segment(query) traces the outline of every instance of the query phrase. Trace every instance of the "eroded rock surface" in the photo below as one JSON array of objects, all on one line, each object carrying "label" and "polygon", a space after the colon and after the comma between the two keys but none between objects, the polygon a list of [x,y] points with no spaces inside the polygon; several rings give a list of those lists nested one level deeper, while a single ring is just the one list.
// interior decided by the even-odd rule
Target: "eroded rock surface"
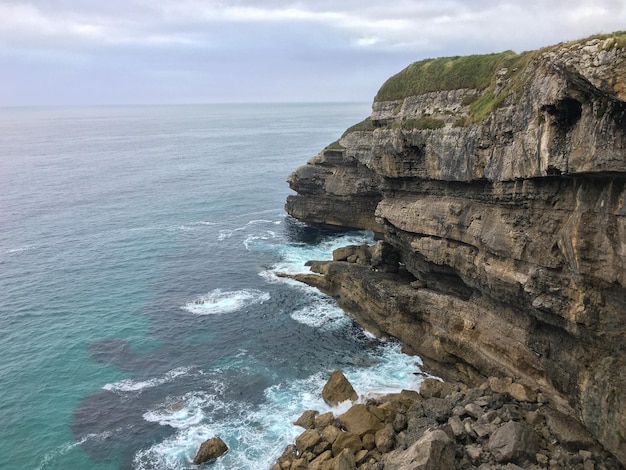
[{"label": "eroded rock surface", "polygon": [[[309,223],[374,230],[384,241],[372,253],[369,262],[350,262],[349,254],[341,253],[341,261],[313,264],[314,273],[299,278],[338,298],[342,306],[374,333],[397,337],[440,376],[476,385],[490,376],[517,378],[519,398],[537,393],[559,410],[585,424],[591,435],[626,463],[626,202],[626,36],[617,34],[556,46],[518,56],[486,56],[494,71],[482,87],[432,90],[412,94],[409,86],[399,97],[388,91],[406,74],[428,68],[428,61],[411,66],[381,88],[368,121],[348,130],[341,139],[288,177],[291,187],[299,193],[289,198],[286,209],[293,216]],[[452,67],[463,66],[462,59],[451,59]],[[360,249],[352,259],[367,260]]]}]

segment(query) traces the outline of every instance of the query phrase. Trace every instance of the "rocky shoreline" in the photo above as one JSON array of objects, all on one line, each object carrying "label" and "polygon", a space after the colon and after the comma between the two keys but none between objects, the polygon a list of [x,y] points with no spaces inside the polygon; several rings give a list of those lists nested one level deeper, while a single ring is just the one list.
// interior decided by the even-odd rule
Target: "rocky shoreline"
[{"label": "rocky shoreline", "polygon": [[290,187],[298,194],[287,197],[286,212],[305,223],[375,232],[380,241],[373,249],[355,247],[336,253],[333,261],[311,262],[312,273],[294,277],[331,295],[362,326],[378,336],[397,337],[406,352],[419,356],[429,372],[448,381],[479,387],[491,377],[508,377],[541,395],[551,408],[576,420],[622,464],[626,465],[626,118],[626,32],[622,31],[520,53],[509,51],[493,54],[431,59],[415,62],[387,80],[375,97],[371,115],[288,176]]},{"label": "rocky shoreline", "polygon": [[305,429],[284,452],[270,470],[441,470],[460,469],[501,470],[532,469],[617,470],[625,468],[594,439],[580,423],[550,407],[543,396],[508,378],[490,378],[478,387],[470,388],[461,383],[445,382],[430,378],[425,379],[419,392],[406,390],[396,394],[358,399],[356,393],[340,371],[335,371],[321,394],[329,404],[335,405],[345,400],[353,401],[352,406],[342,414],[330,412],[321,414],[314,410],[306,410],[294,424]]}]

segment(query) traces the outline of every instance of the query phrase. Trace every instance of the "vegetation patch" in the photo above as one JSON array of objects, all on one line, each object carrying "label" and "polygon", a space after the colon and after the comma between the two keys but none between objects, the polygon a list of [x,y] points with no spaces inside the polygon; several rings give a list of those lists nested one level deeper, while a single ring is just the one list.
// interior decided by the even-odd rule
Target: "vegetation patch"
[{"label": "vegetation patch", "polygon": [[341,150],[345,149],[345,147],[339,143],[339,140],[337,140],[326,146],[325,150]]},{"label": "vegetation patch", "polygon": [[445,126],[445,122],[442,120],[434,118],[430,116],[424,116],[414,119],[404,119],[400,124],[400,128],[408,130],[414,129],[421,130],[431,129],[431,130],[443,128]]},{"label": "vegetation patch", "polygon": [[[614,33],[594,35],[584,39],[563,43],[533,51],[529,51],[518,54],[512,51],[483,55],[457,56],[423,60],[412,64],[386,81],[381,88],[375,98],[375,102],[398,100],[402,100],[410,96],[417,96],[425,93],[458,89],[475,89],[477,93],[463,97],[462,104],[470,107],[470,116],[463,121],[464,125],[480,122],[496,109],[504,104],[510,96],[513,103],[519,98],[525,82],[525,71],[531,61],[545,53],[575,46],[597,38],[606,42],[601,46],[607,49],[615,47],[626,48],[626,31],[619,31]],[[497,87],[496,83],[499,79],[506,80],[505,86]],[[600,105],[598,111],[602,113],[607,109]],[[455,125],[461,125],[459,120]]]},{"label": "vegetation patch", "polygon": [[372,131],[376,128],[373,123],[369,117],[362,121],[350,127],[343,133],[342,137],[354,132],[361,131]]}]

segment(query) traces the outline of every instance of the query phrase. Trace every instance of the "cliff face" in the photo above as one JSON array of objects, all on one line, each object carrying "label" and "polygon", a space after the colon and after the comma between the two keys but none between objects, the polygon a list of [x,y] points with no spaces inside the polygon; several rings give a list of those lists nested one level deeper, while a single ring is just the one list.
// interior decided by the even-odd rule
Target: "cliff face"
[{"label": "cliff face", "polygon": [[603,445],[626,464],[626,33],[615,34],[516,55],[511,53],[432,60],[413,64],[384,84],[374,102],[371,118],[347,130],[343,137],[293,173],[288,181],[298,195],[288,198],[286,211],[303,221],[333,226],[370,229],[382,235],[385,256],[401,263],[381,269],[343,262],[317,264],[318,274],[302,278],[337,297],[342,305],[370,330],[397,337],[428,366],[443,376],[477,383],[489,375],[507,375],[542,393],[554,406],[579,418]]}]

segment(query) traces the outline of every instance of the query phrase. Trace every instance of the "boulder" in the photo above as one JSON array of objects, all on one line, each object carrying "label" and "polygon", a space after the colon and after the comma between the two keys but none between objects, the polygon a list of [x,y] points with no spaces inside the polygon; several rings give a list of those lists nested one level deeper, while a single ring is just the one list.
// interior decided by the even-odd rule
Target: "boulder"
[{"label": "boulder", "polygon": [[335,456],[339,455],[343,450],[347,449],[353,454],[355,454],[363,448],[362,441],[358,435],[350,432],[342,432],[332,444],[332,451]]},{"label": "boulder", "polygon": [[306,451],[313,449],[322,439],[318,431],[314,429],[306,429],[301,435],[296,438],[296,447],[299,453],[301,454]]},{"label": "boulder", "polygon": [[193,460],[194,464],[198,465],[218,458],[224,454],[228,451],[227,445],[223,442],[221,438],[217,437],[213,437],[203,442],[200,446]]},{"label": "boulder", "polygon": [[350,450],[345,449],[337,455],[334,459],[324,462],[322,466],[322,470],[355,470],[356,468],[355,456]]},{"label": "boulder", "polygon": [[422,437],[406,450],[400,451],[395,451],[387,455],[383,460],[385,470],[447,470],[455,468],[455,449],[453,443],[444,431],[440,430],[426,431]]},{"label": "boulder", "polygon": [[537,395],[534,391],[522,384],[514,382],[510,377],[499,378],[495,377],[489,377],[488,382],[489,386],[492,391],[498,393],[507,393],[515,399],[519,401],[524,401],[533,402],[537,400]]},{"label": "boulder", "polygon": [[375,440],[376,448],[382,453],[387,453],[394,449],[395,442],[395,438],[396,434],[391,424],[387,424],[386,426],[376,432],[375,436]]},{"label": "boulder", "polygon": [[343,427],[346,430],[361,436],[369,432],[375,432],[383,427],[383,423],[373,414],[369,412],[366,406],[362,404],[357,404],[352,406],[349,410],[338,417],[339,421]]},{"label": "boulder", "polygon": [[517,463],[523,463],[536,460],[534,459],[539,448],[537,435],[531,426],[524,422],[509,421],[494,431],[491,435],[488,442],[488,447],[495,458],[497,462],[504,463],[510,462]]},{"label": "boulder", "polygon": [[314,427],[321,430],[330,425],[334,424],[336,421],[335,417],[333,413],[329,411],[329,412],[321,414],[315,417],[314,423]]},{"label": "boulder", "polygon": [[445,382],[432,378],[425,378],[420,388],[420,393],[425,399],[434,398],[444,398],[451,393],[458,390],[458,385],[450,382]]},{"label": "boulder", "polygon": [[354,389],[341,370],[338,369],[333,371],[329,379],[322,390],[322,396],[325,402],[331,406],[337,406],[338,404],[347,400],[355,401],[359,398]]},{"label": "boulder", "polygon": [[334,443],[337,438],[342,432],[337,427],[333,425],[329,425],[322,430],[321,434],[323,439],[331,444]]},{"label": "boulder", "polygon": [[439,422],[443,422],[447,421],[452,411],[453,406],[451,402],[444,399],[438,398],[433,398],[424,401],[422,405],[426,416]]},{"label": "boulder", "polygon": [[577,421],[573,418],[548,408],[544,410],[547,425],[562,445],[568,449],[574,451],[581,449],[590,449],[596,446],[596,442],[588,431]]},{"label": "boulder", "polygon": [[323,466],[323,463],[332,459],[332,452],[329,450],[322,453],[312,461],[310,462],[309,469],[312,470],[321,470]]},{"label": "boulder", "polygon": [[312,410],[305,410],[302,414],[293,424],[301,427],[305,429],[311,429],[315,428],[315,420],[319,413],[318,411]]}]

